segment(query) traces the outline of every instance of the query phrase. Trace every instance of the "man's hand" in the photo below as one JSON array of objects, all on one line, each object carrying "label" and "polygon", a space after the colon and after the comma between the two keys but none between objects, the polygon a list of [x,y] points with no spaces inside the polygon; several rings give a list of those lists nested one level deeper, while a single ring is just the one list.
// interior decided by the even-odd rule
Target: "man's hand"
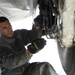
[{"label": "man's hand", "polygon": [[32,44],[27,47],[29,51],[33,54],[38,52],[42,49],[43,49],[46,44],[46,40],[43,38],[39,38],[35,40],[31,43]]},{"label": "man's hand", "polygon": [[38,26],[40,30],[41,29],[43,28],[43,15],[39,15],[35,18],[34,19],[34,24],[37,29]]}]

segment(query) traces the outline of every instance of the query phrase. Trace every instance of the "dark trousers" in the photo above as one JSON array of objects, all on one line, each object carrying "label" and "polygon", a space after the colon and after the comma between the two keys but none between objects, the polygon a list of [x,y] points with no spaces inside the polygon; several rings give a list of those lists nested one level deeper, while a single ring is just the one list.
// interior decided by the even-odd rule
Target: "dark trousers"
[{"label": "dark trousers", "polygon": [[58,75],[55,71],[53,67],[47,62],[36,62],[34,63],[30,63],[22,75]]}]

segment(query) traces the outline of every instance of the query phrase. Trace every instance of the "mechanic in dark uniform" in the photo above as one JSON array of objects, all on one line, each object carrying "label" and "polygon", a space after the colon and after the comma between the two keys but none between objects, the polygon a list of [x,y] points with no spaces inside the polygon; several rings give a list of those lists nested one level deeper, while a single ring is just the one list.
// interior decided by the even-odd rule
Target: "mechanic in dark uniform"
[{"label": "mechanic in dark uniform", "polygon": [[[28,30],[24,29],[18,30],[13,31],[12,28],[12,27],[9,21],[6,17],[1,16],[0,19],[0,63],[1,71],[1,75],[57,75],[55,71],[51,65],[47,62],[41,62],[29,63],[29,61],[33,55],[34,54],[40,51],[46,44],[46,39],[45,41],[42,37],[41,39],[41,34],[40,25],[39,28],[37,24],[37,26],[33,26],[32,29],[33,30]],[[27,48],[24,47],[27,45]]]}]

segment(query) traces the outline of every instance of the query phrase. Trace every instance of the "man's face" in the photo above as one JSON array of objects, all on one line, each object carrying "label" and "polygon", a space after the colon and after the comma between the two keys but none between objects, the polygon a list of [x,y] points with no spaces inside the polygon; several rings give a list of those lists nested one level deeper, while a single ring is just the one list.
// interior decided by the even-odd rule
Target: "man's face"
[{"label": "man's face", "polygon": [[0,23],[0,34],[2,35],[10,38],[13,37],[13,32],[12,27],[7,19],[5,22]]}]

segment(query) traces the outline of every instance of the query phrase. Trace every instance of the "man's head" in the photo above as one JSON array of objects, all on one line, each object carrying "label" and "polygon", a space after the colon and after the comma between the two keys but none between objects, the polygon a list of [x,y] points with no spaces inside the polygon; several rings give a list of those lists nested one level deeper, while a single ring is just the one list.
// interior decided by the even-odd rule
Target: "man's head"
[{"label": "man's head", "polygon": [[9,38],[13,37],[13,32],[12,27],[9,21],[6,17],[1,16],[0,19],[0,34],[6,37],[10,37]]}]

